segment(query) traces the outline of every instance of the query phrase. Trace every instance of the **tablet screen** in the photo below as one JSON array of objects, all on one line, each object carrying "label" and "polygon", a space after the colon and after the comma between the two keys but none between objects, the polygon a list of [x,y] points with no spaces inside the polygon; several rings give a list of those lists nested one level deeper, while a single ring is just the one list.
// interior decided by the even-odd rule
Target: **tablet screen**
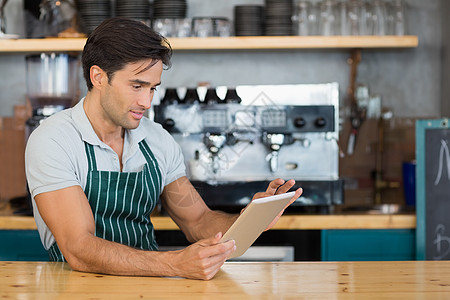
[{"label": "tablet screen", "polygon": [[232,258],[240,256],[247,250],[274,219],[286,206],[295,194],[295,192],[290,192],[282,194],[256,199],[250,202],[242,213],[223,236],[220,242],[224,242],[230,240],[235,240],[236,245],[236,249],[229,258]]}]

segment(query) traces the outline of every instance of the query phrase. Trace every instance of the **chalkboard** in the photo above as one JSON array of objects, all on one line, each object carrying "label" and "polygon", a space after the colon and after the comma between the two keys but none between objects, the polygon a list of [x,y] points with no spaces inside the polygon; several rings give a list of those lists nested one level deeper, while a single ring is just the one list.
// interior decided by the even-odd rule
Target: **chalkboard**
[{"label": "chalkboard", "polygon": [[416,255],[419,260],[450,260],[450,130],[447,118],[440,120],[418,120],[416,123],[416,134],[417,184],[416,188],[417,204]]}]

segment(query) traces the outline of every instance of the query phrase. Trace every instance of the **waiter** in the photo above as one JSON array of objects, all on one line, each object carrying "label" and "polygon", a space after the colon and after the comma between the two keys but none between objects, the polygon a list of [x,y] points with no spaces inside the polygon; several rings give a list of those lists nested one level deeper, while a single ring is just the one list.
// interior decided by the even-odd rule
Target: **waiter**
[{"label": "waiter", "polygon": [[[26,150],[26,174],[33,201],[34,216],[43,243],[53,261],[67,261],[74,270],[122,275],[155,276],[177,276],[200,279],[211,279],[235,249],[234,241],[219,243],[222,235],[238,217],[209,209],[186,177],[181,149],[162,127],[144,116],[145,111],[150,108],[154,92],[160,83],[163,66],[170,67],[171,49],[168,41],[140,22],[115,17],[104,22],[91,33],[82,52],[83,73],[88,87],[87,95],[75,106],[49,117],[30,136]],[[193,244],[180,251],[158,252],[150,216],[159,198],[171,217]],[[256,198],[287,192],[294,184],[294,180],[275,179],[264,192],[255,194]],[[300,188],[292,201],[301,195]]]}]

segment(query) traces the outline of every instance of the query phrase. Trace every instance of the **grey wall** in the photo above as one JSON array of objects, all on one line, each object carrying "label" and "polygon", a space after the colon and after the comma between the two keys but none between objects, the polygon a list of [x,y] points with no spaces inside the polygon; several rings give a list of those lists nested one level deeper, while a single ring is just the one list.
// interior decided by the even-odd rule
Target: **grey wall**
[{"label": "grey wall", "polygon": [[[444,5],[445,0],[407,0],[409,33],[419,37],[419,48],[410,49],[363,50],[358,76],[358,81],[369,85],[371,93],[382,95],[383,105],[391,109],[396,116],[411,117],[441,117],[442,80],[442,22],[448,14],[443,13],[444,8],[448,13],[448,5]],[[291,50],[265,51],[174,51],[172,68],[164,73],[162,87],[179,86],[194,86],[201,81],[208,81],[213,85],[268,84],[339,82],[342,99],[349,84],[349,68],[346,62],[350,51],[342,50]],[[26,83],[24,55],[5,54],[0,56],[0,116],[12,115],[14,104],[25,104]],[[200,16],[223,16],[232,18],[234,4],[264,4],[263,0],[235,0],[231,1],[213,0],[188,0],[189,9],[187,14],[191,17]],[[22,0],[9,0],[7,7],[7,18],[8,33],[17,33],[23,35],[24,30],[23,25]],[[80,85],[83,94],[85,90],[82,79]]]},{"label": "grey wall", "polygon": [[448,17],[448,13],[450,10],[450,1],[443,1],[442,18],[443,22],[442,43],[443,41],[442,50],[442,103],[441,101],[442,116],[450,117],[450,96],[449,98],[450,90],[450,29],[450,20]]}]

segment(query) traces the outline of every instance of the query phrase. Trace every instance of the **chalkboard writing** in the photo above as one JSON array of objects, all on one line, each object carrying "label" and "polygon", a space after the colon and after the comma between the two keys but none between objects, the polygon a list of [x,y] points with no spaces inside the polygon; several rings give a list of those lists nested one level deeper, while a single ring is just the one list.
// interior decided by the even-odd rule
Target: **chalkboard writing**
[{"label": "chalkboard writing", "polygon": [[[444,165],[446,162],[446,166],[448,182],[450,183],[450,158],[448,145],[446,140],[442,139],[440,141],[441,143],[439,152],[438,165],[438,169],[436,174],[436,178],[434,182],[434,186],[438,186],[438,185],[441,181],[442,175],[444,171],[445,173]],[[433,160],[433,158],[430,159]]]},{"label": "chalkboard writing", "polygon": [[450,132],[447,119],[442,120],[421,120],[416,123],[416,147],[417,169],[417,235],[417,258],[429,260],[450,260],[450,143]]},{"label": "chalkboard writing", "polygon": [[432,244],[429,245],[431,249],[427,251],[431,254],[432,259],[436,260],[447,259],[450,253],[450,237],[446,236],[446,230],[445,225],[441,224],[437,224],[436,228],[434,233],[435,237]]}]

